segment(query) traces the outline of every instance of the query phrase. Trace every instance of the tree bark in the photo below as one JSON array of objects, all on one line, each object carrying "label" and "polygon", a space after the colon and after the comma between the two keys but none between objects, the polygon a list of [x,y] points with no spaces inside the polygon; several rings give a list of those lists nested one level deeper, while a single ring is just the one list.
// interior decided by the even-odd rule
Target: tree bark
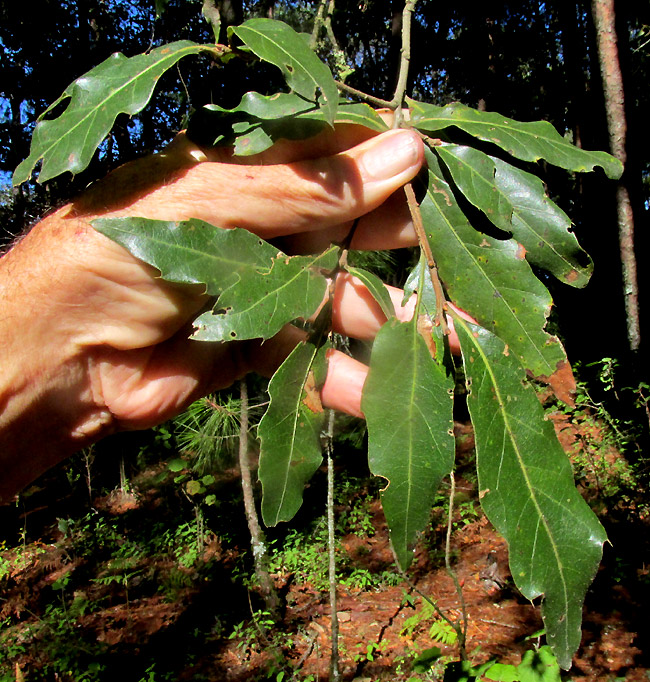
[{"label": "tree bark", "polygon": [[[626,143],[627,124],[622,73],[620,65],[615,24],[615,15],[614,0],[592,0],[592,12],[596,30],[600,68],[604,94],[611,153],[624,164],[627,160]],[[622,266],[628,344],[631,350],[636,351],[640,345],[640,328],[639,297],[635,251],[634,228],[634,220],[628,188],[624,174],[617,187],[617,212],[620,255]]]},{"label": "tree bark", "polygon": [[279,598],[266,566],[267,543],[260,525],[255,505],[251,475],[248,440],[248,395],[246,379],[240,380],[241,411],[239,445],[239,460],[246,519],[251,537],[251,546],[253,554],[255,571],[260,587],[260,591],[268,610],[274,618],[278,618],[279,606]]}]

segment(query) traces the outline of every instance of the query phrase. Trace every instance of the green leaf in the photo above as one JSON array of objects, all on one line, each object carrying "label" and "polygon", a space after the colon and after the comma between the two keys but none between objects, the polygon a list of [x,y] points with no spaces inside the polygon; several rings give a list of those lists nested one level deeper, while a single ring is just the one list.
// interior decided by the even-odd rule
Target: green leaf
[{"label": "green leaf", "polygon": [[[313,136],[323,131],[328,126],[322,110],[294,93],[279,93],[268,97],[250,91],[242,99],[238,106],[230,110],[214,105],[206,105],[192,116],[188,129],[188,137],[201,146],[224,145],[234,145],[235,155],[250,155],[263,152],[280,139],[300,140]],[[350,123],[367,127],[380,132],[388,129],[381,117],[367,104],[342,102],[337,110],[335,123]]]},{"label": "green leaf", "polygon": [[169,470],[174,473],[180,472],[188,467],[188,465],[186,461],[180,458],[176,458],[170,461],[169,461],[167,465]]},{"label": "green leaf", "polygon": [[550,123],[545,121],[529,122],[519,122],[494,112],[479,111],[458,103],[453,103],[443,107],[423,103],[408,99],[408,105],[411,111],[410,122],[415,128],[433,135],[449,127],[454,126],[479,139],[496,145],[515,157],[527,161],[536,161],[542,158],[554,165],[573,171],[582,172],[591,171],[597,166],[602,167],[608,177],[615,179],[621,176],[623,169],[622,164],[614,157],[602,151],[587,151],[576,147],[558,133]]},{"label": "green leaf", "polygon": [[215,0],[203,0],[202,9],[202,14],[207,22],[212,28],[215,43],[218,43],[221,25],[221,19],[220,12]]},{"label": "green leaf", "polygon": [[226,310],[225,314],[204,313],[193,322],[197,330],[192,338],[204,341],[240,340],[254,338],[270,338],[287,323],[299,317],[309,317],[323,301],[327,288],[327,280],[318,270],[332,271],[338,261],[338,247],[331,247],[321,255],[289,257],[270,244],[246,230],[238,228],[226,230],[195,219],[178,223],[137,218],[95,219],[93,227],[129,250],[134,256],[159,269],[163,278],[169,281],[205,284],[207,293],[219,297],[214,310]]},{"label": "green leaf", "polygon": [[564,211],[547,197],[543,182],[536,176],[521,170],[497,158],[491,157],[496,169],[495,182],[498,189],[510,200],[514,209],[510,228],[514,237],[526,250],[526,257],[531,263],[552,273],[561,281],[574,287],[580,288],[586,286],[591,276],[593,265],[589,256],[579,245],[575,236],[571,231],[571,221]]},{"label": "green leaf", "polygon": [[436,157],[427,151],[429,184],[426,195],[420,207],[428,239],[438,267],[439,274],[453,302],[476,318],[483,326],[497,334],[521,360],[525,367],[538,377],[551,377],[566,360],[565,352],[558,340],[544,331],[551,304],[550,294],[535,276],[514,240],[498,240],[478,232],[470,225],[455,200],[452,190],[444,179]]},{"label": "green leaf", "polygon": [[544,186],[540,179],[509,164],[470,147],[455,145],[443,145],[434,148],[449,170],[455,183],[470,203],[479,208],[496,227],[513,235],[514,239],[524,247],[526,256],[530,262],[551,272],[560,280],[573,286],[582,287],[588,283],[592,268],[590,259],[579,246],[575,236],[568,231],[571,226],[568,216],[546,196]]},{"label": "green leaf", "polygon": [[454,450],[452,411],[453,382],[430,356],[427,345],[418,331],[416,321],[401,324],[393,318],[381,328],[373,344],[369,373],[363,391],[362,408],[367,420],[370,471],[375,475],[387,478],[388,484],[381,494],[382,504],[390,531],[392,545],[400,565],[405,569],[410,565],[417,537],[429,520],[433,501],[441,480],[453,468]]},{"label": "green leaf", "polygon": [[403,306],[415,292],[418,292],[420,309],[425,313],[431,317],[435,316],[437,309],[437,303],[435,291],[430,277],[428,271],[426,256],[421,251],[418,263],[410,272],[404,285],[404,296],[402,302]]},{"label": "green leaf", "polygon": [[414,659],[412,666],[413,672],[424,674],[430,671],[434,663],[439,660],[442,655],[442,650],[438,647],[432,647],[427,649],[426,649]]},{"label": "green leaf", "polygon": [[[222,293],[215,306],[214,311],[202,314],[194,322],[196,329],[193,338],[203,341],[222,341],[260,338],[267,339],[272,337],[286,324],[297,318],[309,318],[323,302],[328,288],[328,281],[321,271],[331,271],[338,263],[338,247],[332,246],[322,254],[315,256],[301,256],[289,257],[281,253],[273,259],[271,267],[262,271],[254,270],[241,273],[241,279]],[[223,315],[218,312],[225,309]]]},{"label": "green leaf", "polygon": [[278,249],[246,230],[238,228],[226,230],[195,219],[181,222],[171,222],[138,218],[115,218],[94,220],[91,225],[100,232],[125,247],[134,256],[159,269],[163,278],[169,281],[206,284],[207,294],[218,295],[227,288],[237,283],[244,274],[270,270],[274,259],[278,256]]},{"label": "green leaf", "polygon": [[[191,117],[187,132],[190,139],[202,146],[212,146],[218,144],[231,145],[237,142],[235,153],[241,155],[258,153],[273,145],[273,126],[266,131],[263,124],[274,120],[286,118],[293,120],[293,116],[300,112],[316,108],[315,104],[306,100],[294,93],[280,93],[270,96],[264,96],[254,91],[244,94],[239,104],[231,109],[226,109],[214,104],[207,105],[196,111]],[[317,132],[326,125],[323,119],[323,123],[316,124]]]},{"label": "green leaf", "polygon": [[17,185],[29,179],[38,160],[43,160],[38,180],[44,182],[65,172],[79,173],[88,166],[96,149],[109,132],[120,112],[132,115],[142,110],[149,101],[159,77],[182,58],[212,48],[187,41],[178,41],[155,49],[148,53],[128,58],[120,53],[116,53],[72,83],[55,103],[50,106],[43,116],[66,99],[70,101],[65,111],[55,119],[39,121],[34,131],[29,156],[15,169],[12,184]]},{"label": "green leaf", "polygon": [[561,682],[561,678],[560,669],[557,661],[550,647],[546,646],[542,646],[536,651],[527,650],[522,658],[522,662],[517,666],[518,678],[520,682]]},{"label": "green leaf", "polygon": [[368,271],[360,268],[349,266],[347,272],[357,278],[363,283],[380,307],[387,319],[395,316],[395,308],[391,298],[386,287],[379,277]]},{"label": "green leaf", "polygon": [[485,213],[488,218],[498,227],[505,232],[509,232],[511,228],[513,209],[511,202],[496,188],[494,180],[495,170],[494,164],[489,156],[474,148],[455,144],[442,144],[434,149],[449,170],[454,182],[469,201]]},{"label": "green leaf", "polygon": [[324,426],[325,416],[316,390],[324,382],[326,370],[325,346],[320,348],[310,342],[304,342],[297,346],[274,375],[269,384],[270,404],[258,427],[260,442],[259,478],[263,488],[262,511],[263,520],[267,526],[275,526],[278,522],[291,520],[301,506],[304,486],[322,463],[320,436]]},{"label": "green leaf", "polygon": [[216,121],[220,117],[231,120],[234,114],[249,115],[252,119],[271,120],[293,116],[304,111],[317,110],[314,103],[294,93],[278,93],[268,96],[252,91],[243,94],[239,105],[231,109],[225,109],[214,104],[206,105],[203,109],[208,112],[212,112],[212,119]]},{"label": "green leaf", "polygon": [[280,68],[289,86],[294,92],[311,101],[316,101],[317,91],[320,90],[323,102],[321,104],[328,122],[333,125],[338,102],[338,89],[329,69],[309,47],[304,38],[285,23],[265,18],[253,18],[236,27],[228,27],[229,35],[233,33],[239,37],[251,51],[255,53],[259,58]]},{"label": "green leaf", "polygon": [[519,682],[519,678],[516,667],[513,665],[496,663],[490,667],[482,674],[487,679],[496,682]]},{"label": "green leaf", "polygon": [[580,644],[582,607],[586,591],[596,573],[606,535],[596,517],[575,488],[570,464],[557,439],[551,422],[545,420],[542,406],[515,357],[508,352],[503,342],[485,330],[455,319],[455,325],[460,340],[469,394],[468,405],[475,431],[479,495],[485,514],[508,543],[511,574],[518,588],[527,599],[543,598],[541,609],[548,639],[562,667],[569,669],[572,655]]},{"label": "green leaf", "polygon": [[[374,109],[367,104],[342,101],[339,104],[336,114],[335,123],[349,123],[364,126],[378,132],[384,132],[390,128]],[[301,122],[325,120],[324,116],[320,110],[307,110],[297,114],[296,118],[299,123]]]},{"label": "green leaf", "polygon": [[195,480],[189,480],[186,485],[186,490],[187,494],[193,496],[205,492],[205,488],[203,486],[199,481]]}]

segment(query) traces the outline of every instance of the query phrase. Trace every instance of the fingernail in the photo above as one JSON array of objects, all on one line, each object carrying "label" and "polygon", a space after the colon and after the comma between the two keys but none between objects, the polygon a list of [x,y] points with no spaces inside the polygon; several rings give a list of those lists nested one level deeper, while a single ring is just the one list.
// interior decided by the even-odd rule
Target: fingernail
[{"label": "fingernail", "polygon": [[411,132],[403,130],[396,130],[384,134],[372,140],[374,144],[362,155],[362,163],[367,179],[382,181],[389,179],[409,169],[419,161],[421,144],[416,136]]}]

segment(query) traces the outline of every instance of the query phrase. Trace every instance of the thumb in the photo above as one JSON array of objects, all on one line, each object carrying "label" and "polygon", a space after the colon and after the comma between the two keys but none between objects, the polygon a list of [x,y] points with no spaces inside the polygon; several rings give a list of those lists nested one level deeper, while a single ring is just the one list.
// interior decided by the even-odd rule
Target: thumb
[{"label": "thumb", "polygon": [[[380,205],[393,193],[417,174],[423,162],[424,154],[422,141],[415,132],[408,130],[392,130],[372,138],[344,152],[327,157],[278,166],[267,167],[280,194],[284,191],[293,215],[287,215],[276,205],[276,217],[265,224],[265,236],[285,235],[300,232],[319,230],[350,221],[372,211]],[[253,225],[248,228],[257,232]]]},{"label": "thumb", "polygon": [[263,164],[255,163],[254,158],[247,164],[218,161],[201,161],[188,168],[178,177],[147,196],[145,207],[141,202],[129,209],[147,217],[163,217],[168,220],[201,219],[224,228],[243,227],[265,238],[323,229],[348,222],[369,212],[381,204],[396,190],[415,176],[422,165],[424,154],[422,141],[415,132],[408,130],[392,130],[376,136],[341,153],[286,163],[272,163],[271,149]]}]

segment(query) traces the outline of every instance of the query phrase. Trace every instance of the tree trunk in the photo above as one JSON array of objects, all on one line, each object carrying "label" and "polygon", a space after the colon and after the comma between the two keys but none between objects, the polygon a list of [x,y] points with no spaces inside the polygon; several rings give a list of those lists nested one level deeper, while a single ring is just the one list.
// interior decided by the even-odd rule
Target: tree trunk
[{"label": "tree trunk", "polygon": [[[599,60],[604,93],[611,153],[625,165],[627,159],[626,146],[627,122],[625,112],[623,81],[618,51],[615,19],[614,0],[592,0],[592,10],[597,37]],[[637,267],[634,246],[634,222],[629,192],[624,174],[617,187],[617,208],[620,254],[622,267],[628,343],[631,350],[636,351],[640,345],[640,328],[637,271]]]}]

